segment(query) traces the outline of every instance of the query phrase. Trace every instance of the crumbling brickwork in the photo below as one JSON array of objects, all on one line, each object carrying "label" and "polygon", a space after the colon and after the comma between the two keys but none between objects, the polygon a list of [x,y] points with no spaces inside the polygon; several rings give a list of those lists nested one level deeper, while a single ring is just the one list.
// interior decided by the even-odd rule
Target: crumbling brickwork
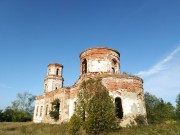
[{"label": "crumbling brickwork", "polygon": [[[48,72],[45,78],[45,85],[50,86],[47,91],[45,86],[43,95],[36,97],[36,101],[33,121],[37,123],[41,122],[50,123],[59,123],[66,122],[70,119],[74,112],[75,107],[78,93],[79,92],[81,83],[85,80],[96,77],[101,78],[103,85],[109,90],[109,94],[114,98],[115,107],[116,105],[117,117],[122,120],[118,123],[122,126],[126,126],[132,122],[137,115],[142,115],[146,116],[146,112],[144,99],[143,84],[143,80],[139,77],[127,74],[120,74],[120,53],[114,49],[98,47],[96,48],[91,48],[84,51],[80,54],[80,76],[78,80],[70,87],[63,87],[63,82],[62,71],[63,65],[54,63],[48,65]],[[60,107],[59,111],[60,115],[58,121],[54,121],[49,115],[49,111],[51,110],[51,102],[57,98],[60,100]]]}]

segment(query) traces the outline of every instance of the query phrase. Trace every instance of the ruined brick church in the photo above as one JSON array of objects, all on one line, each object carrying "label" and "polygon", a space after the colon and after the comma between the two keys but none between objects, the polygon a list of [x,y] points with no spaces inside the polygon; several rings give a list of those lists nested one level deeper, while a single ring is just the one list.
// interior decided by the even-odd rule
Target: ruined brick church
[{"label": "ruined brick church", "polygon": [[[74,112],[76,105],[77,95],[80,88],[79,88],[83,80],[86,80],[90,78],[97,77],[101,77],[102,84],[108,89],[109,93],[114,99],[114,101],[117,113],[117,116],[120,120],[120,125],[124,127],[134,121],[134,118],[138,115],[142,115],[146,116],[146,112],[145,105],[143,87],[143,80],[139,77],[127,74],[120,74],[120,53],[116,50],[108,48],[100,47],[95,48],[91,48],[81,52],[80,57],[80,74],[79,79],[70,87],[66,87],[62,85],[64,80],[62,76],[63,69],[63,65],[55,63],[49,64],[47,70],[47,74],[44,80],[44,87],[43,94],[36,97],[33,121],[36,123],[44,122],[45,123],[60,123],[69,121]],[[56,121],[50,117],[49,112],[51,109],[51,102],[57,98],[60,100],[59,119],[60,120]]]}]

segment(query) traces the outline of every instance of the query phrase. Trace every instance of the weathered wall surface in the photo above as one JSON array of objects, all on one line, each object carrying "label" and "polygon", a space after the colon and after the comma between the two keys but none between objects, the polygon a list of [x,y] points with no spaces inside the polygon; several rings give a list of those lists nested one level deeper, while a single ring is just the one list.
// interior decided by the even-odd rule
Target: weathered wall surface
[{"label": "weathered wall surface", "polygon": [[[87,62],[87,73],[92,72],[112,72],[119,73],[120,71],[120,62],[119,60],[120,54],[115,50],[107,48],[93,48],[86,50],[80,54],[80,62],[81,64],[80,69],[80,73],[83,74],[83,63],[85,59]],[[111,68],[114,68],[114,71],[112,71],[113,69]]]},{"label": "weathered wall surface", "polygon": [[[68,118],[69,110],[68,108],[69,104],[69,88],[61,88],[63,89],[56,90],[52,92],[46,94],[45,96],[46,98],[45,97],[44,107],[45,105],[44,110],[44,112],[46,112],[43,118],[43,122],[50,123],[59,123],[63,122],[68,121],[69,117]],[[55,99],[59,99],[60,100],[59,119],[58,121],[55,121],[50,117],[49,112],[50,111],[52,107],[51,102],[53,102]]]},{"label": "weathered wall surface", "polygon": [[44,81],[45,82],[44,85],[44,92],[49,92],[63,87],[63,78],[59,76],[51,75],[50,75],[46,77]]},{"label": "weathered wall surface", "polygon": [[33,121],[36,123],[38,123],[42,122],[44,113],[43,109],[44,103],[44,96],[38,96],[36,99],[34,113]]},{"label": "weathered wall surface", "polygon": [[[52,91],[36,98],[36,102],[34,114],[34,119],[33,121],[37,123],[39,122],[52,123],[56,123],[67,122],[69,119],[69,88],[63,88],[58,90]],[[59,119],[60,120],[56,121],[50,117],[49,112],[50,111],[51,111],[52,106],[51,101],[52,103],[55,99],[59,99],[60,100]],[[39,110],[36,109],[41,107],[42,111],[41,110],[37,109]],[[38,112],[38,115],[36,115],[37,113],[35,112]],[[42,115],[41,113],[42,112]]]},{"label": "weathered wall surface", "polygon": [[121,99],[123,112],[123,117],[121,121],[121,126],[126,126],[126,125],[131,123],[137,115],[142,115],[146,116],[146,111],[144,98],[143,87],[143,83],[141,79],[137,77],[131,76],[121,76],[119,77],[107,77],[102,79],[102,82],[105,87],[110,91],[110,94],[114,99],[119,98]]}]

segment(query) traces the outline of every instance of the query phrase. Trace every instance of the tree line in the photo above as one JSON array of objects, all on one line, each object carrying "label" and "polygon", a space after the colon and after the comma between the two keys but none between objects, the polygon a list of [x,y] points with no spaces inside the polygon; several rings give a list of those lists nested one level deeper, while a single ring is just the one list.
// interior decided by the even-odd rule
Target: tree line
[{"label": "tree line", "polygon": [[35,100],[35,96],[34,96],[31,94],[27,92],[23,92],[25,93],[18,93],[17,95],[17,99],[14,101],[13,101],[11,106],[6,107],[4,111],[2,110],[0,110],[0,122],[6,121],[7,122],[23,122],[32,121],[34,108],[33,104]]},{"label": "tree line", "polygon": [[165,102],[162,98],[158,98],[154,95],[153,95],[148,92],[146,92],[145,95],[145,100],[147,115],[147,119],[149,124],[156,124],[161,123],[165,121],[174,120],[180,120],[180,92],[177,96],[176,101],[176,107],[175,107],[169,102]]}]

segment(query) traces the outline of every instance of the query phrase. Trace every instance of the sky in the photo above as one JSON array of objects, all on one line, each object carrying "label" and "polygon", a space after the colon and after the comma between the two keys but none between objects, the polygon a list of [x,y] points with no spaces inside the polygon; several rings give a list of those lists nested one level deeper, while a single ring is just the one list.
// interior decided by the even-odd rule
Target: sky
[{"label": "sky", "polygon": [[180,92],[180,4],[180,0],[97,0],[33,0],[0,0],[0,94],[0,109],[4,109],[8,106],[11,106],[11,102],[15,100],[17,93],[22,93],[26,91],[34,95],[41,95],[43,91],[43,84],[47,69],[47,64],[56,62],[64,65],[63,74],[65,86],[70,86],[79,78],[80,72],[80,64],[79,55],[84,49],[95,47],[107,47],[115,49],[120,52],[120,59],[121,71],[140,76],[144,81],[144,91],[152,94],[164,99],[166,102],[170,102],[175,106],[176,95]]}]

